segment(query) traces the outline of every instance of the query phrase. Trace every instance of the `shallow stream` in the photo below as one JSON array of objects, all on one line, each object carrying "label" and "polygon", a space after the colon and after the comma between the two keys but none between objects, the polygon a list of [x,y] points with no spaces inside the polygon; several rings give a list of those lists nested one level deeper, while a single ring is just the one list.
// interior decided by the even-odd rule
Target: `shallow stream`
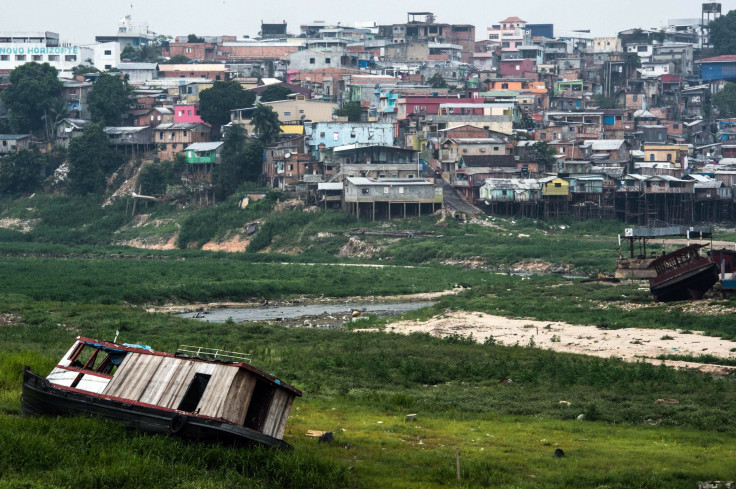
[{"label": "shallow stream", "polygon": [[236,322],[278,321],[293,325],[299,325],[317,327],[337,327],[345,322],[353,319],[354,310],[356,316],[373,315],[384,317],[400,315],[405,312],[431,306],[435,303],[430,301],[392,303],[386,302],[377,303],[373,302],[364,303],[352,302],[321,304],[269,305],[258,307],[228,308],[214,309],[203,312],[191,312],[178,314],[179,317],[194,318],[210,322],[226,322],[229,318]]}]

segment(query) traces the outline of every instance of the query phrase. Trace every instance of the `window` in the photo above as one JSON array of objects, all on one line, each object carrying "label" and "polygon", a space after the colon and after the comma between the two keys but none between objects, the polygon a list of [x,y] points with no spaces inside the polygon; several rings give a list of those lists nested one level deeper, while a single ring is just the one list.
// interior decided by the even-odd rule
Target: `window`
[{"label": "window", "polygon": [[288,170],[291,171],[293,171],[293,164],[289,164],[288,166]]},{"label": "window", "polygon": [[369,189],[362,189],[362,194],[365,195],[369,194]]},{"label": "window", "polygon": [[499,147],[498,146],[494,146],[493,149],[493,151],[499,151]]},{"label": "window", "polygon": [[152,114],[150,117],[150,121],[154,121],[154,117]]},{"label": "window", "polygon": [[509,46],[509,42],[502,42],[502,47],[504,48],[508,48]]},{"label": "window", "polygon": [[65,55],[65,61],[77,61],[77,56],[75,55]]},{"label": "window", "polygon": [[515,65],[515,70],[518,71],[520,70],[520,65],[516,64],[518,65]]},{"label": "window", "polygon": [[320,138],[325,138],[325,132],[320,132]]},{"label": "window", "polygon": [[679,128],[679,124],[673,124],[673,130],[678,130]]},{"label": "window", "polygon": [[502,83],[501,88],[504,89],[508,89],[508,83]]},{"label": "window", "polygon": [[339,139],[339,132],[333,132],[333,139],[334,141],[338,141]]},{"label": "window", "polygon": [[104,54],[105,56],[109,56],[112,55],[112,51],[110,50],[104,50]]},{"label": "window", "polygon": [[43,56],[41,55],[33,55],[32,58],[33,61],[41,61],[43,60]]},{"label": "window", "polygon": [[639,101],[638,100],[638,95],[633,95],[632,100],[635,102]]},{"label": "window", "polygon": [[644,45],[642,46],[638,46],[637,48],[637,52],[647,52],[648,48],[648,46]]},{"label": "window", "polygon": [[300,114],[304,114],[304,110],[301,109],[297,112]]},{"label": "window", "polygon": [[315,64],[315,58],[310,58],[309,61],[310,64]]},{"label": "window", "polygon": [[104,69],[107,71],[111,69],[112,69],[112,65],[104,65]]},{"label": "window", "polygon": [[0,61],[9,61],[9,55],[0,55]]},{"label": "window", "polygon": [[187,132],[185,129],[182,133],[183,137],[186,137],[187,136]]},{"label": "window", "polygon": [[164,133],[162,130],[159,134],[159,139],[162,140],[164,139]]},{"label": "window", "polygon": [[24,55],[16,55],[15,57],[16,61],[24,61],[26,60],[26,56]]},{"label": "window", "polygon": [[490,34],[488,39],[495,40],[499,39],[499,35],[497,34]]},{"label": "window", "polygon": [[186,48],[186,53],[189,54],[191,53],[191,48]]},{"label": "window", "polygon": [[291,116],[291,112],[289,111],[285,111],[284,114],[285,117],[287,117]]},{"label": "window", "polygon": [[188,115],[192,115],[192,111],[190,110],[188,110]]},{"label": "window", "polygon": [[180,118],[183,114],[183,111],[181,110],[178,111],[178,115]]},{"label": "window", "polygon": [[325,58],[325,64],[329,64],[331,63],[331,59],[329,58]]},{"label": "window", "polygon": [[390,193],[389,192],[389,187],[384,187],[383,189],[383,193],[386,194]]},{"label": "window", "polygon": [[561,188],[561,186],[562,186],[560,182],[555,182],[554,185],[555,188]]},{"label": "window", "polygon": [[667,155],[667,161],[672,161],[672,155],[673,154],[669,153]]},{"label": "window", "polygon": [[403,194],[404,192],[404,187],[399,187],[398,190],[399,194]]},{"label": "window", "polygon": [[654,161],[655,157],[655,155],[654,154],[650,154],[650,161]]}]

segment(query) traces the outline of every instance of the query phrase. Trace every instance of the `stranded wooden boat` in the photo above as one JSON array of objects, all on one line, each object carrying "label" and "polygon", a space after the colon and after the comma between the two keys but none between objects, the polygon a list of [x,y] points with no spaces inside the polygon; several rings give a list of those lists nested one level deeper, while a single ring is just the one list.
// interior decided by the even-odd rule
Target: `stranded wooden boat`
[{"label": "stranded wooden boat", "polygon": [[650,279],[650,289],[656,300],[664,302],[669,301],[699,299],[718,281],[718,267],[709,257],[700,255],[699,250],[707,245],[694,244],[665,255],[653,261],[650,266],[657,272],[656,277]]},{"label": "stranded wooden boat", "polygon": [[121,344],[79,337],[46,379],[25,367],[22,394],[22,411],[24,415],[83,415],[98,416],[122,422],[129,427],[149,432],[174,435],[193,440],[241,444],[258,444],[283,448],[288,446],[282,439],[288,416],[295,397],[302,395],[299,390],[249,365],[247,355],[193,347],[182,347],[177,354],[156,352],[145,346]]}]

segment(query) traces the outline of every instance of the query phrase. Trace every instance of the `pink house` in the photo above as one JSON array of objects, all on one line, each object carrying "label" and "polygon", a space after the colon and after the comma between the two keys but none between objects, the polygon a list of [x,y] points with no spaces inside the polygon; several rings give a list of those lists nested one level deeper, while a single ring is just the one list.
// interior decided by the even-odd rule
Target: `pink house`
[{"label": "pink house", "polygon": [[204,122],[199,115],[199,109],[198,105],[174,105],[174,123],[202,123]]}]

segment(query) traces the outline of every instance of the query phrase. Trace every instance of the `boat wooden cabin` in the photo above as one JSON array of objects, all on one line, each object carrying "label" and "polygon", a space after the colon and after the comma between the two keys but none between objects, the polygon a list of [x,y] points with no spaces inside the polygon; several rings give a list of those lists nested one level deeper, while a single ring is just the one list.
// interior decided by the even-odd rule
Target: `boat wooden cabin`
[{"label": "boat wooden cabin", "polygon": [[145,346],[120,344],[79,337],[46,379],[33,381],[34,374],[29,371],[24,379],[23,412],[29,414],[93,414],[120,420],[131,426],[203,440],[260,442],[267,445],[280,446],[292,403],[301,392],[282,381],[251,366],[246,355],[196,347],[181,347],[176,354],[157,352]]}]

